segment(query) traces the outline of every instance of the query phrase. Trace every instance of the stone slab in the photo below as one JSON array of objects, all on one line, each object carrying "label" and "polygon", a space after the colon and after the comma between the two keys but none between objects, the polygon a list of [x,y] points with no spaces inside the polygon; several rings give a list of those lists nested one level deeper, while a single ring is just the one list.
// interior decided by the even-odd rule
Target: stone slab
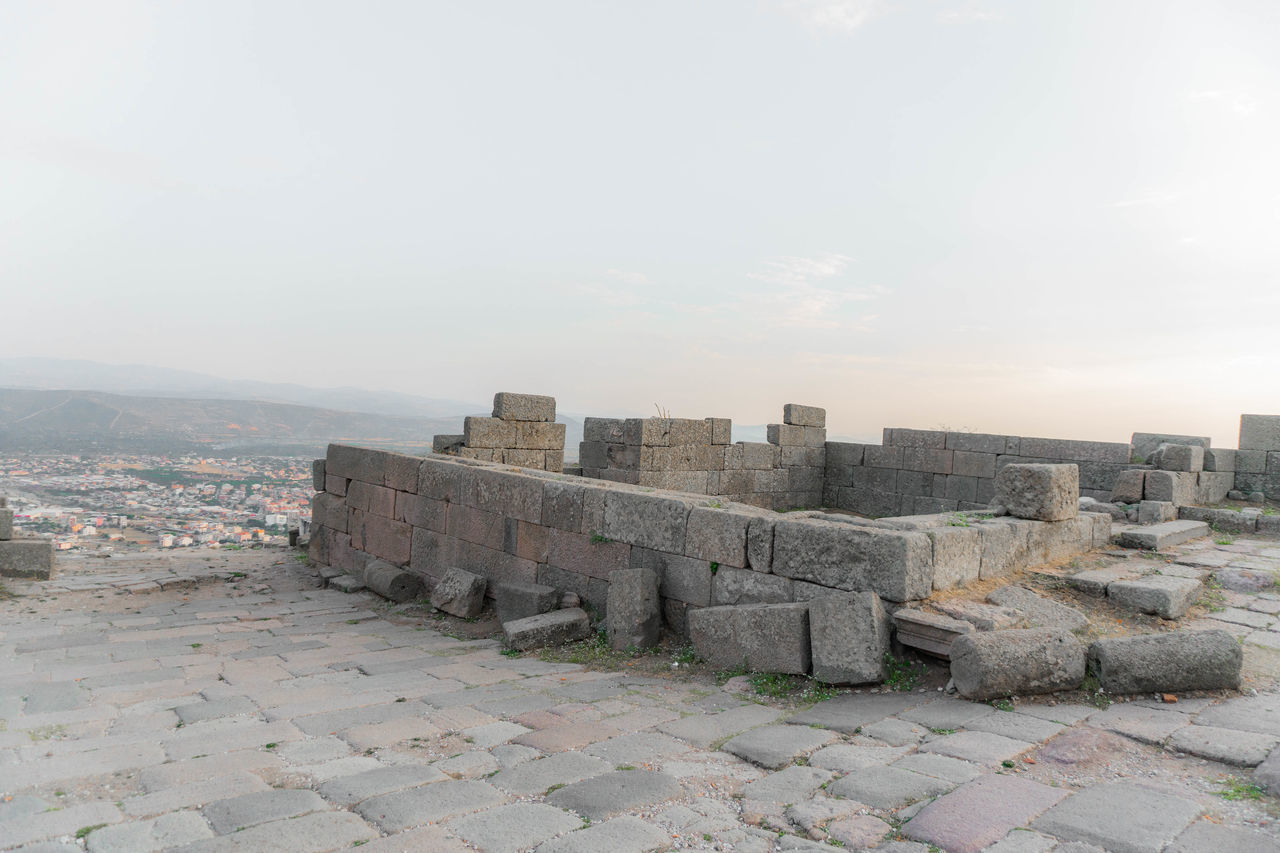
[{"label": "stone slab", "polygon": [[1159,853],[1204,812],[1203,808],[1194,802],[1130,782],[1116,782],[1095,786],[1078,792],[1052,808],[1031,824],[1034,828],[1066,840],[1096,844],[1113,853]]},{"label": "stone slab", "polygon": [[976,853],[1005,837],[1012,830],[1027,824],[1068,795],[1068,791],[1029,780],[1003,775],[991,774],[967,783],[927,805],[903,827],[903,835],[935,845],[951,853]]},{"label": "stone slab", "polygon": [[1162,523],[1143,528],[1135,528],[1126,530],[1121,533],[1121,546],[1156,551],[1170,548],[1200,537],[1209,535],[1209,526],[1203,522],[1191,520],[1176,520]]},{"label": "stone slab", "polygon": [[831,742],[836,736],[832,732],[820,729],[783,724],[766,726],[745,732],[729,740],[722,746],[723,750],[760,766],[775,770],[793,763],[798,758],[807,755]]},{"label": "stone slab", "polygon": [[548,803],[574,812],[594,822],[624,811],[650,806],[679,797],[685,790],[674,777],[661,772],[644,770],[624,770],[605,774],[558,789],[546,797]]}]

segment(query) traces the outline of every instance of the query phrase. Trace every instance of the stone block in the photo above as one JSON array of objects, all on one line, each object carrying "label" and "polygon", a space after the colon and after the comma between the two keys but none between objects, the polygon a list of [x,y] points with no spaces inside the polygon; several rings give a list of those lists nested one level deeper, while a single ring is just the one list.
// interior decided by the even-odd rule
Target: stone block
[{"label": "stone block", "polygon": [[1074,518],[1078,512],[1079,490],[1079,475],[1077,466],[1066,464],[1009,464],[1000,471],[996,479],[996,501],[1015,517],[1045,521],[1058,521]]},{"label": "stone block", "polygon": [[313,524],[322,525],[330,529],[344,533],[348,531],[348,520],[349,516],[345,500],[328,492],[323,492],[313,496],[311,503]]},{"label": "stone block", "polygon": [[1214,472],[1236,472],[1236,450],[1219,448],[1205,448],[1204,453],[1204,470]]},{"label": "stone block", "polygon": [[625,650],[629,648],[649,648],[657,645],[661,637],[662,615],[659,594],[659,579],[656,573],[646,568],[630,568],[616,570],[610,575],[609,580],[606,626],[610,647],[616,650]]},{"label": "stone block", "polygon": [[870,591],[843,595],[827,595],[809,601],[809,623],[813,678],[831,684],[862,684],[882,681],[885,675],[885,657],[889,650],[890,626],[889,618],[878,596]]},{"label": "stone block", "polygon": [[910,429],[906,428],[884,428],[882,444],[908,448],[946,449],[947,433],[943,431]]},{"label": "stone block", "polygon": [[970,503],[976,503],[976,496],[977,478],[963,476],[947,475],[945,498],[949,500],[955,500]]},{"label": "stone block", "polygon": [[825,446],[827,466],[843,465],[856,466],[863,464],[865,446],[861,444],[828,441]]},{"label": "stone block", "polygon": [[1252,514],[1246,514],[1232,510],[1193,506],[1178,508],[1179,519],[1201,521],[1210,525],[1212,529],[1220,530],[1225,532],[1251,534],[1256,532],[1258,517]]},{"label": "stone block", "polygon": [[700,656],[716,667],[728,668],[744,664],[752,671],[803,674],[809,671],[811,660],[809,637],[808,605],[804,603],[791,603],[702,608],[688,613],[690,639]]},{"label": "stone block", "polygon": [[669,442],[670,446],[689,445],[710,445],[712,441],[712,425],[708,419],[694,419],[674,418],[670,420]]},{"label": "stone block", "polygon": [[1129,464],[1131,456],[1131,448],[1129,443],[1117,443],[1022,437],[1021,441],[1019,455],[1023,456],[1068,461],[1090,461]]},{"label": "stone block", "polygon": [[623,427],[624,421],[620,419],[588,417],[583,420],[584,432],[584,440],[590,442],[608,442],[621,443],[623,439]]},{"label": "stone block", "polygon": [[1164,445],[1159,457],[1159,469],[1164,471],[1195,472],[1203,470],[1204,464],[1204,448],[1196,445],[1180,444]]},{"label": "stone block", "polygon": [[677,600],[700,607],[708,606],[711,601],[712,574],[710,564],[706,561],[685,556],[641,548],[632,548],[630,555],[630,566],[652,569],[660,579],[660,593],[663,597]]},{"label": "stone block", "polygon": [[1110,494],[1110,502],[1130,504],[1139,503],[1143,498],[1145,491],[1145,479],[1148,472],[1143,469],[1131,469],[1118,472]]},{"label": "stone block", "polygon": [[411,557],[411,542],[413,529],[410,525],[377,515],[353,512],[348,531],[356,547],[397,565],[409,564]]},{"label": "stone block", "polygon": [[766,427],[768,444],[779,445],[803,446],[806,444],[805,427],[784,424],[770,424]]},{"label": "stone block", "polygon": [[689,515],[692,505],[686,500],[658,495],[626,491],[610,491],[605,498],[603,535],[622,542],[671,553],[683,553]]},{"label": "stone block", "polygon": [[1250,450],[1240,449],[1235,454],[1235,469],[1237,473],[1256,474],[1264,474],[1267,470],[1267,452],[1260,450]]},{"label": "stone block", "polygon": [[545,457],[544,466],[546,471],[550,472],[559,473],[564,470],[564,460],[565,452],[562,450],[549,450],[545,451]]},{"label": "stone block", "polygon": [[460,618],[471,618],[477,616],[482,610],[487,582],[484,577],[456,568],[449,568],[442,576],[432,591],[431,600],[433,607]]},{"label": "stone block", "polygon": [[457,539],[497,550],[505,550],[506,534],[505,528],[506,518],[500,513],[482,510],[469,506],[459,504],[451,506],[447,518],[446,532]]},{"label": "stone block", "polygon": [[788,403],[784,405],[783,423],[791,425],[825,428],[826,410],[823,408],[792,403]]},{"label": "stone block", "polygon": [[1203,448],[1209,448],[1211,438],[1173,434],[1135,432],[1132,436],[1131,443],[1131,458],[1135,461],[1149,461],[1160,445],[1173,444],[1197,446]]},{"label": "stone block", "polygon": [[312,462],[313,489],[316,491],[325,491],[326,467],[326,459],[317,459]]},{"label": "stone block", "polygon": [[889,468],[867,467],[853,468],[851,487],[855,489],[894,492],[899,490],[898,483],[900,474],[913,473],[917,472],[900,472],[896,469]]},{"label": "stone block", "polygon": [[1033,628],[973,633],[958,637],[951,646],[950,653],[952,677],[961,696],[979,701],[1014,695],[1027,695],[1075,689],[1085,677],[1086,649],[1070,631],[1059,628]]},{"label": "stone block", "polygon": [[325,491],[330,494],[341,497],[345,497],[350,481],[346,478],[326,473],[325,484]]},{"label": "stone block", "polygon": [[1188,520],[1180,520],[1166,522],[1143,528],[1122,531],[1120,544],[1125,547],[1153,550],[1159,550],[1181,544],[1192,539],[1209,535],[1209,526],[1203,522]]},{"label": "stone block", "polygon": [[1144,499],[1171,502],[1178,506],[1193,504],[1195,500],[1195,492],[1198,481],[1197,475],[1190,472],[1148,471],[1145,478],[1144,489]]},{"label": "stone block", "polygon": [[560,592],[553,587],[535,583],[507,582],[494,585],[495,609],[500,622],[504,623],[549,612],[555,609],[560,600]]},{"label": "stone block", "polygon": [[897,639],[902,645],[919,649],[940,658],[949,659],[952,645],[957,638],[968,634],[974,631],[974,626],[967,622],[936,614],[909,608],[902,608],[893,613],[893,620]]},{"label": "stone block", "polygon": [[476,466],[461,467],[458,477],[458,495],[456,502],[489,512],[534,523],[540,522],[542,510],[541,502],[546,479],[523,473]]},{"label": "stone block", "polygon": [[556,402],[554,397],[539,395],[499,392],[494,396],[493,414],[494,418],[510,421],[541,422],[554,422],[556,415]]},{"label": "stone block", "polygon": [[820,449],[825,447],[826,439],[826,432],[825,428],[807,426],[802,428],[803,432],[802,437],[803,444],[807,447]]},{"label": "stone block", "polygon": [[501,462],[510,466],[527,468],[539,470],[544,470],[546,462],[546,451],[541,449],[530,449],[508,448],[500,451],[501,455]]},{"label": "stone block", "polygon": [[1235,474],[1230,472],[1216,472],[1202,471],[1197,474],[1197,481],[1194,496],[1196,502],[1202,504],[1217,504],[1226,499],[1227,494],[1234,487],[1235,479]]},{"label": "stone block", "polygon": [[567,608],[512,621],[503,624],[506,644],[511,648],[524,650],[568,643],[587,638],[591,635],[591,623],[588,614],[580,608]]},{"label": "stone block", "polygon": [[395,491],[386,487],[368,484],[361,481],[353,481],[349,486],[345,503],[348,507],[387,518],[393,518],[395,514]]},{"label": "stone block", "polygon": [[448,517],[449,503],[406,492],[396,492],[395,519],[417,527],[424,527],[442,533],[448,532]]},{"label": "stone block", "polygon": [[711,432],[710,443],[714,445],[730,445],[732,442],[731,434],[732,430],[732,423],[731,419],[725,418],[706,418],[705,420],[709,423]]},{"label": "stone block", "polygon": [[929,529],[926,533],[932,545],[933,579],[933,591],[937,592],[965,586],[978,581],[980,577],[983,547],[980,528],[973,526],[967,526],[956,524]]},{"label": "stone block", "polygon": [[522,449],[537,450],[563,450],[565,445],[566,425],[558,423],[536,422],[520,422],[515,424],[515,435],[513,447]]},{"label": "stone block", "polygon": [[1242,646],[1224,630],[1182,631],[1141,636],[1105,638],[1095,641],[1089,648],[1089,665],[1097,676],[1101,687],[1112,694],[1163,692],[1173,693],[1189,690],[1238,689],[1243,657]]},{"label": "stone block", "polygon": [[465,434],[438,434],[433,436],[432,441],[432,452],[438,454],[456,455],[461,448],[465,445]]},{"label": "stone block", "polygon": [[1144,500],[1138,504],[1138,522],[1143,525],[1156,524],[1176,520],[1178,516],[1178,508],[1171,502]]},{"label": "stone block", "polygon": [[581,604],[602,618],[607,612],[607,603],[608,581],[566,571],[557,567],[544,564],[537,566],[535,579],[538,584],[554,587],[558,590],[578,596]]},{"label": "stone block", "polygon": [[665,418],[632,418],[623,421],[622,432],[622,443],[632,445],[659,446],[666,446],[670,445],[671,419]]},{"label": "stone block", "polygon": [[903,448],[890,445],[867,445],[864,449],[863,464],[870,467],[887,468],[903,468]]},{"label": "stone block", "polygon": [[764,603],[786,603],[794,600],[793,583],[790,579],[747,569],[720,567],[711,574],[711,606],[727,606]]},{"label": "stone block", "polygon": [[326,456],[326,474],[377,485],[385,485],[385,453],[371,449],[339,444],[329,444]]},{"label": "stone block", "polygon": [[561,569],[578,574],[605,579],[614,571],[629,566],[631,548],[626,543],[616,542],[598,533],[580,534],[551,528],[548,538],[546,563]]},{"label": "stone block", "polygon": [[419,575],[380,559],[376,559],[369,562],[363,570],[363,580],[364,586],[386,599],[400,603],[421,597],[426,589],[423,578]]},{"label": "stone block", "polygon": [[54,563],[53,539],[34,538],[0,539],[0,576],[5,577],[35,579],[49,579],[52,575]]},{"label": "stone block", "polygon": [[1014,436],[959,432],[946,433],[945,448],[951,450],[993,455],[1018,455],[1020,448],[1020,439]]},{"label": "stone block", "polygon": [[515,447],[518,426],[512,422],[490,417],[469,416],[464,419],[464,439],[466,447],[484,449]]},{"label": "stone block", "polygon": [[960,476],[983,478],[994,478],[996,473],[996,455],[966,451],[953,451],[952,474]]},{"label": "stone block", "polygon": [[423,460],[422,457],[396,453],[387,454],[385,472],[385,485],[390,489],[403,492],[416,493],[418,489],[420,467]]},{"label": "stone block", "polygon": [[904,470],[928,472],[938,474],[952,474],[954,452],[943,449],[917,448],[903,448],[902,453],[902,460],[901,465]]},{"label": "stone block", "polygon": [[775,574],[846,591],[873,591],[889,601],[907,601],[926,597],[932,589],[933,559],[932,543],[922,532],[881,530],[842,523],[804,519],[775,521],[772,570]]},{"label": "stone block", "polygon": [[1265,451],[1280,451],[1280,415],[1267,415],[1245,414],[1241,416],[1239,440],[1238,446],[1240,450]]},{"label": "stone block", "polygon": [[696,506],[689,512],[684,552],[689,556],[726,566],[741,568],[746,566],[746,550],[747,528],[753,516],[724,509],[705,506]]},{"label": "stone block", "polygon": [[1189,607],[1197,601],[1202,591],[1201,581],[1189,578],[1159,575],[1152,575],[1130,580],[1118,580],[1109,584],[1106,596],[1117,604],[1143,613],[1154,614],[1163,619],[1170,620],[1181,618]]},{"label": "stone block", "polygon": [[772,572],[774,527],[775,519],[765,516],[752,518],[748,525],[747,546],[747,557],[748,567],[757,572]]}]

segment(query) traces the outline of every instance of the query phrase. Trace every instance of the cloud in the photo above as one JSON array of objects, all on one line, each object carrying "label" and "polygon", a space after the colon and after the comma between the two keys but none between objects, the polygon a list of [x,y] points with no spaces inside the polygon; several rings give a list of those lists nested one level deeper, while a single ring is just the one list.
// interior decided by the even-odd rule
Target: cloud
[{"label": "cloud", "polygon": [[817,28],[852,33],[875,17],[883,13],[885,8],[881,0],[786,0],[782,6],[788,13]]},{"label": "cloud", "polygon": [[1178,200],[1182,194],[1174,192],[1164,192],[1150,191],[1142,195],[1136,197],[1113,202],[1108,205],[1113,208],[1121,208],[1141,206],[1155,206],[1169,204]]},{"label": "cloud", "polygon": [[824,285],[817,282],[840,277],[853,260],[847,256],[835,253],[828,253],[813,258],[789,257],[767,262],[763,271],[749,274],[748,278],[770,285],[767,291],[743,294],[738,307],[761,323],[792,328],[867,330],[875,316],[863,316],[855,319],[845,316],[843,310],[848,304],[871,300],[885,292],[879,287],[853,288]]},{"label": "cloud", "polygon": [[1215,102],[1221,104],[1237,115],[1244,116],[1252,116],[1258,111],[1258,103],[1252,97],[1245,93],[1219,90],[1198,90],[1188,93],[1188,99],[1194,102]]}]

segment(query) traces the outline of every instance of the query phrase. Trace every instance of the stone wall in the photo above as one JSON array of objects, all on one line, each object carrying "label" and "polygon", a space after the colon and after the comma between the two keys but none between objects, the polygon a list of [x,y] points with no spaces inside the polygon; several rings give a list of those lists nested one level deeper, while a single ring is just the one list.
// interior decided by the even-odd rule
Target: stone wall
[{"label": "stone wall", "polygon": [[584,441],[580,444],[579,460],[583,477],[722,497],[726,500],[779,510],[821,506],[825,465],[825,409],[788,403],[784,408],[783,423],[768,425],[767,442],[731,442],[731,420],[718,418],[694,419],[656,418],[634,419],[587,418],[584,423]]},{"label": "stone wall", "polygon": [[324,490],[313,499],[312,560],[354,573],[375,557],[419,573],[431,586],[452,566],[483,575],[493,584],[509,581],[536,582],[575,593],[603,617],[611,573],[623,568],[650,568],[659,575],[664,618],[675,633],[686,636],[689,610],[714,605],[807,601],[834,591],[872,591],[888,603],[908,602],[975,580],[1009,575],[1028,565],[1065,558],[1104,544],[1110,537],[1110,518],[1086,513],[1059,523],[1006,518],[940,516],[869,520],[811,512],[780,513],[710,497],[445,456],[415,457],[343,445],[331,445],[323,467]]},{"label": "stone wall", "polygon": [[433,452],[441,454],[502,463],[521,467],[558,472],[563,470],[566,426],[556,423],[556,400],[548,396],[500,392],[495,395],[492,417],[468,416],[464,422],[464,434],[436,435],[433,439]]},{"label": "stone wall", "polygon": [[1267,498],[1280,501],[1280,415],[1242,415],[1238,450],[1234,457],[1235,489],[1247,493],[1264,493]]},{"label": "stone wall", "polygon": [[980,510],[988,506],[995,493],[995,476],[1005,465],[1017,463],[1073,463],[1079,466],[1081,495],[1107,501],[1118,473],[1130,467],[1130,444],[1021,437],[1017,436],[893,428],[885,428],[882,445],[827,442],[823,505],[874,517]]}]

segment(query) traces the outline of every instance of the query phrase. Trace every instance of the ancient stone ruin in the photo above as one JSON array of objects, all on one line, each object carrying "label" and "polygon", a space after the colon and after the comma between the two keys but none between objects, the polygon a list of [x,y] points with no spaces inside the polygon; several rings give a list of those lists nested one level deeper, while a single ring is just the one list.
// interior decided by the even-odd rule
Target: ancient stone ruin
[{"label": "ancient stone ruin", "polygon": [[[436,454],[423,458],[336,444],[316,465],[311,556],[336,586],[370,589],[397,600],[428,588],[433,606],[457,616],[474,616],[492,599],[511,646],[521,649],[582,638],[600,628],[616,648],[653,646],[666,631],[716,665],[813,676],[835,684],[880,681],[892,640],[951,661],[956,688],[972,697],[1053,691],[1080,685],[1087,660],[1108,684],[1143,689],[1236,686],[1241,668],[1238,643],[1201,632],[1099,641],[1086,648],[1073,633],[1081,614],[1017,586],[1001,586],[982,604],[933,606],[935,594],[1018,574],[1029,567],[1062,562],[1112,543],[1157,550],[1206,533],[1219,514],[1248,532],[1280,535],[1280,516],[1205,507],[1229,496],[1280,499],[1280,416],[1243,416],[1239,451],[1211,448],[1209,439],[1138,432],[1128,444],[890,428],[880,446],[826,441],[824,409],[788,403],[765,443],[733,442],[728,419],[586,418],[577,466],[563,467],[565,431],[551,397],[500,393],[491,418],[468,418],[463,436],[436,436]],[[1070,583],[1141,612],[1176,620],[1200,594],[1196,577],[1098,576],[1085,571]],[[1192,670],[1172,662],[1201,661]]]},{"label": "ancient stone ruin", "polygon": [[0,497],[0,577],[48,579],[53,569],[54,555],[53,540],[44,538],[14,538],[13,533],[14,510],[8,507],[6,498]]}]

